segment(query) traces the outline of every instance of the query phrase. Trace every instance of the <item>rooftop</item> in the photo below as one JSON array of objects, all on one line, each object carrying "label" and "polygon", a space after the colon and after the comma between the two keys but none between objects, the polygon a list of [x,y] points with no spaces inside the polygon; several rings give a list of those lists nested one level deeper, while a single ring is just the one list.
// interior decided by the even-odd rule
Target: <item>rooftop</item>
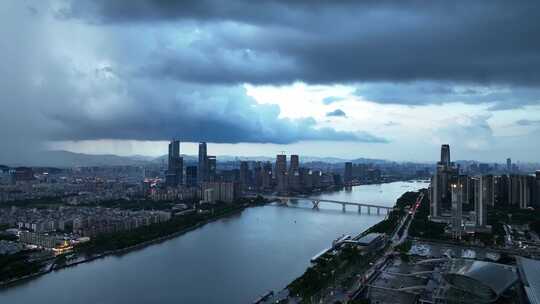
[{"label": "rooftop", "polygon": [[449,263],[447,273],[443,274],[445,280],[451,284],[455,291],[463,295],[468,295],[475,298],[478,301],[490,302],[496,300],[503,292],[516,283],[518,279],[515,267],[506,265],[475,260],[459,259],[452,259]]},{"label": "rooftop", "polygon": [[521,278],[524,288],[530,303],[532,304],[536,304],[540,303],[540,261],[526,258],[522,257],[518,257],[517,262],[519,274]]},{"label": "rooftop", "polygon": [[381,233],[369,233],[358,240],[357,243],[360,245],[368,245],[379,238],[385,235]]}]

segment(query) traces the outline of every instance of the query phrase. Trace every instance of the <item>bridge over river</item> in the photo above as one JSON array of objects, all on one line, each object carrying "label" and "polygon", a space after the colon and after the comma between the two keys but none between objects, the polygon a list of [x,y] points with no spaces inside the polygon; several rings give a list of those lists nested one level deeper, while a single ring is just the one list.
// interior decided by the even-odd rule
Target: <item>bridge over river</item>
[{"label": "bridge over river", "polygon": [[377,214],[380,215],[382,209],[388,214],[394,207],[390,207],[371,203],[366,203],[336,200],[320,198],[301,197],[285,196],[263,195],[264,198],[269,200],[278,201],[282,204],[287,205],[294,200],[304,200],[311,201],[313,205],[313,209],[318,209],[320,204],[323,203],[338,204],[342,205],[343,211],[346,211],[346,205],[358,207],[358,212],[362,214],[362,208],[367,208],[367,214],[371,214],[371,209],[375,209]]}]

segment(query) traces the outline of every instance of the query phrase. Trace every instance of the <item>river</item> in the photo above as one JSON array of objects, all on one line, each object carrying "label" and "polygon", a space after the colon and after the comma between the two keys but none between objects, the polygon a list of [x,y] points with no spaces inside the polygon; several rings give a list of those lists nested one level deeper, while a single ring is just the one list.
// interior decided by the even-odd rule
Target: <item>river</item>
[{"label": "river", "polygon": [[[343,213],[341,205],[321,204],[319,210],[312,210],[310,201],[298,201],[287,207],[272,205],[249,208],[238,214],[221,219],[173,239],[119,256],[110,256],[73,267],[50,273],[36,279],[0,291],[0,303],[18,303],[93,304],[126,303],[134,304],[145,303],[250,303],[268,290],[279,290],[304,272],[309,265],[310,258],[329,245],[333,239],[343,234],[357,234],[383,219],[384,215],[358,213],[356,208],[350,207]],[[356,186],[349,190],[321,194],[317,197],[336,200],[346,200],[392,206],[402,193],[428,186],[424,182],[396,182],[387,184]]]}]

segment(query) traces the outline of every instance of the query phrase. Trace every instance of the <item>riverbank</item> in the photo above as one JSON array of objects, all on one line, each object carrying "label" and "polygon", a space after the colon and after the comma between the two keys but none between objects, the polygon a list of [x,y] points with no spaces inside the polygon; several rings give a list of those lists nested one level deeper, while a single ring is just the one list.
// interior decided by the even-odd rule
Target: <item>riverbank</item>
[{"label": "riverbank", "polygon": [[50,264],[45,264],[42,271],[34,273],[8,281],[0,282],[0,289],[8,288],[20,284],[24,283],[42,276],[54,271],[58,271],[92,261],[114,255],[119,256],[156,244],[178,237],[186,233],[202,227],[207,224],[229,216],[243,212],[246,208],[262,206],[266,203],[242,203],[244,204],[239,204],[233,208],[217,214],[186,227],[172,233],[138,243],[127,247],[111,250],[109,250],[95,254],[68,260],[61,264],[57,264],[57,260]]},{"label": "riverbank", "polygon": [[[107,303],[113,304],[128,303],[138,304],[151,303],[250,303],[270,290],[281,290],[294,279],[302,275],[310,265],[310,259],[318,252],[327,247],[338,236],[344,234],[354,236],[384,219],[385,215],[358,213],[355,207],[343,212],[341,207],[330,204],[322,205],[320,210],[313,210],[311,201],[298,200],[288,207],[278,204],[269,204],[256,208],[247,208],[243,211],[205,225],[183,235],[163,242],[154,246],[150,245],[119,257],[114,255],[76,267],[71,267],[42,276],[38,279],[9,288],[0,291],[0,303],[29,303],[46,299],[52,299],[59,304],[79,303],[84,304]],[[387,206],[395,205],[396,199],[406,191],[416,191],[423,183],[399,183],[354,187],[352,191],[344,190],[323,196],[328,199],[372,202]]]},{"label": "riverbank", "polygon": [[[340,250],[327,256],[322,263],[314,263],[306,270],[304,274],[294,280],[283,290],[278,295],[277,299],[273,298],[270,300],[278,302],[293,298],[295,301],[303,303],[304,299],[308,299],[313,302],[319,302],[315,299],[323,299],[328,296],[334,294],[336,290],[343,289],[348,291],[357,279],[356,275],[363,272],[370,267],[371,264],[380,257],[380,251],[372,252],[362,252],[354,246],[346,246]],[[406,207],[411,207],[419,196],[422,190],[405,192],[397,199],[394,205],[394,210],[390,212],[386,218],[368,228],[352,239],[358,239],[370,233],[383,233],[388,236],[400,233],[400,224],[407,215],[406,211]],[[392,238],[387,237],[389,245]],[[269,303],[262,300],[260,303]]]}]

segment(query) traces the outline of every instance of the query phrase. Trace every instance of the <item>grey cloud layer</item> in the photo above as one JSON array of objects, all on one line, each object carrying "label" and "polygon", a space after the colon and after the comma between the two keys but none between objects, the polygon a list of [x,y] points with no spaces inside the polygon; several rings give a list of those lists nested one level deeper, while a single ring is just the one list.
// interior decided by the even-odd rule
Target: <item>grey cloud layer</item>
[{"label": "grey cloud layer", "polygon": [[[356,94],[376,102],[413,105],[442,104],[450,102],[490,103],[492,111],[540,104],[540,84],[540,5],[538,1],[422,1],[292,1],[278,0],[264,1],[238,0],[155,1],[145,0],[117,1],[75,1],[35,0],[27,2],[12,1],[0,3],[0,34],[7,39],[0,40],[0,71],[5,77],[0,78],[0,91],[4,97],[0,114],[0,131],[3,153],[16,146],[15,155],[29,146],[29,142],[107,138],[156,140],[180,137],[184,140],[223,142],[264,142],[287,143],[305,140],[351,140],[371,142],[386,142],[383,138],[363,132],[346,132],[317,128],[313,119],[293,120],[280,118],[278,107],[258,104],[245,93],[242,84],[288,84],[295,81],[332,84],[343,83],[359,86]],[[339,102],[337,97],[329,97],[323,101],[326,105]],[[489,135],[485,127],[475,128],[479,135]],[[65,2],[70,6],[56,10]],[[455,135],[449,130],[443,136]]]},{"label": "grey cloud layer", "polygon": [[185,84],[169,81],[163,81],[159,83],[160,90],[155,90],[156,83],[138,80],[127,88],[126,103],[122,111],[113,113],[115,119],[105,116],[92,116],[89,112],[67,113],[59,113],[53,118],[67,126],[57,139],[96,139],[101,138],[118,139],[165,140],[175,137],[187,141],[209,141],[219,143],[230,143],[249,142],[264,143],[268,142],[286,144],[303,140],[332,140],[337,141],[346,140],[372,142],[385,142],[382,138],[365,133],[339,132],[329,128],[318,129],[313,119],[292,120],[279,118],[279,107],[272,105],[260,105],[245,95],[245,90],[240,87],[231,87]]},{"label": "grey cloud layer", "polygon": [[[166,1],[137,0],[126,2],[99,0],[95,1],[75,1],[60,14],[67,18],[80,18],[94,24],[109,24],[153,26],[175,25],[178,34],[193,36],[191,41],[180,46],[160,48],[153,51],[154,62],[138,66],[134,73],[154,78],[173,79],[184,82],[223,84],[251,83],[256,84],[286,84],[296,81],[315,83],[372,83],[371,89],[365,89],[364,96],[376,102],[415,105],[455,102],[492,104],[491,110],[502,110],[540,103],[540,38],[540,2],[534,0],[514,2],[501,0],[489,1],[398,1],[295,1],[275,0],[265,1],[233,0],[224,2],[216,0]],[[482,86],[494,92],[468,93],[466,89],[457,92],[450,86]],[[330,98],[323,101],[328,104],[337,100]],[[499,91],[501,87],[507,88],[506,92]]]},{"label": "grey cloud layer", "polygon": [[368,100],[383,104],[421,105],[434,104],[442,104],[456,102],[460,102],[468,104],[485,103],[491,105],[490,110],[505,110],[513,108],[517,108],[529,105],[536,105],[540,104],[540,87],[502,86],[464,86],[457,83],[439,82],[428,82],[388,83],[376,83],[361,85],[356,89],[355,94]]},{"label": "grey cloud layer", "polygon": [[[201,82],[240,83],[286,83],[297,80],[318,83],[381,81],[438,80],[479,83],[498,83],[536,86],[540,85],[540,39],[534,39],[540,36],[540,2],[532,0],[515,2],[501,1],[382,1],[276,1],[255,2],[245,0],[217,1],[160,1],[140,0],[125,2],[100,0],[96,1],[74,1],[64,15],[99,23],[170,22],[193,22],[212,34],[181,50],[176,50],[152,67],[154,74]],[[208,45],[213,46],[214,52],[206,52]]]},{"label": "grey cloud layer", "polygon": [[382,138],[363,132],[343,132],[328,128],[318,128],[313,119],[292,120],[280,118],[279,106],[261,105],[248,96],[242,85],[199,84],[189,81],[170,80],[143,75],[133,71],[142,62],[152,62],[154,45],[146,45],[140,41],[150,36],[140,36],[137,30],[101,27],[51,17],[51,3],[44,1],[34,1],[30,9],[18,2],[8,2],[0,4],[0,34],[7,39],[0,40],[0,72],[5,76],[0,78],[0,91],[2,95],[0,117],[0,162],[5,158],[22,159],[24,153],[32,154],[45,141],[56,140],[112,139],[168,140],[174,137],[189,141],[205,141],[227,143],[250,142],[264,143],[268,142],[285,144],[305,140],[319,140],[385,142]]},{"label": "grey cloud layer", "polygon": [[521,119],[517,121],[516,120],[516,124],[520,126],[533,126],[540,125],[540,120],[533,120],[525,119]]}]

